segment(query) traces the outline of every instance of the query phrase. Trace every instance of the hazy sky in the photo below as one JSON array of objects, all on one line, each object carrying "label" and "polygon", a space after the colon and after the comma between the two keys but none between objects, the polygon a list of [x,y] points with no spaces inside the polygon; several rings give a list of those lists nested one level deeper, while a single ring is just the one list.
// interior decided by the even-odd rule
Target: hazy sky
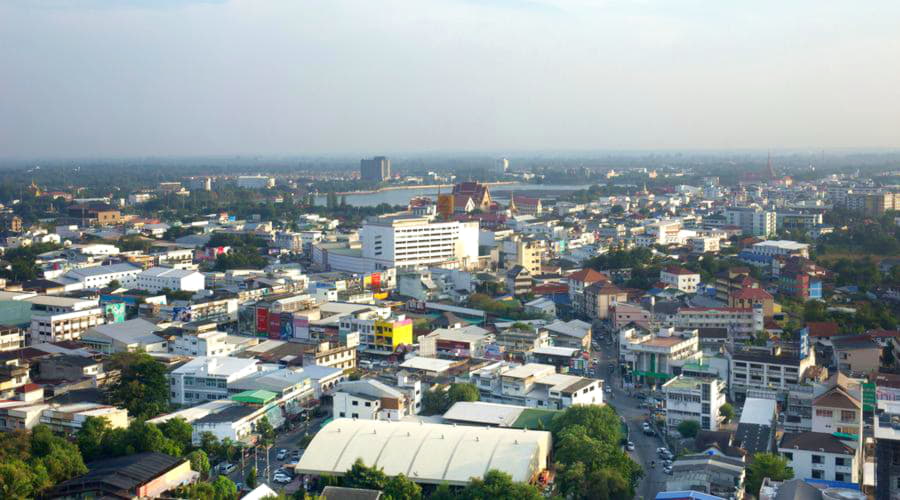
[{"label": "hazy sky", "polygon": [[545,150],[899,147],[900,133],[900,1],[563,0],[0,0],[0,157],[244,154],[380,153],[430,151],[514,151]]}]

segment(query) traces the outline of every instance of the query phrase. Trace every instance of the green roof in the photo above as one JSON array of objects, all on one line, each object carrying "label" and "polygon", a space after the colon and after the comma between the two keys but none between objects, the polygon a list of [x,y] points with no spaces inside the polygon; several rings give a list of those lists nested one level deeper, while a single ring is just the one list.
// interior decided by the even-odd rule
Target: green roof
[{"label": "green roof", "polygon": [[263,390],[249,390],[233,395],[230,399],[240,402],[255,404],[265,404],[278,397],[278,395],[274,392]]},{"label": "green roof", "polygon": [[539,429],[539,422],[541,422],[543,430],[549,430],[551,421],[561,411],[553,410],[530,408],[522,410],[519,416],[511,426],[514,428],[535,430]]}]

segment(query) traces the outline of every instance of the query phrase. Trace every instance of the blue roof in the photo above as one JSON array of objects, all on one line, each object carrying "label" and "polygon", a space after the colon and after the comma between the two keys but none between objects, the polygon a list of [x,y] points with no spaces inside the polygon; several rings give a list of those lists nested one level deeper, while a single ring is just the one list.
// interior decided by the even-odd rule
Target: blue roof
[{"label": "blue roof", "polygon": [[721,497],[695,491],[672,491],[668,492],[659,492],[654,499],[659,500],[667,499],[672,500],[688,499],[709,500],[726,500]]},{"label": "blue roof", "polygon": [[803,480],[809,484],[815,486],[823,486],[827,488],[836,488],[849,489],[859,491],[860,489],[860,485],[856,483],[848,482],[833,481],[814,479],[808,478]]}]

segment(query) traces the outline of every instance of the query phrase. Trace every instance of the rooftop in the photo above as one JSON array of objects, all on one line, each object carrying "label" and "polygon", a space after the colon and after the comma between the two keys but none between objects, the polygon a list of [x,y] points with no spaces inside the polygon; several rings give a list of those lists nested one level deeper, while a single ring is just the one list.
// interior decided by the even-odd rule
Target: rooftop
[{"label": "rooftop", "polygon": [[454,361],[418,356],[406,360],[400,365],[402,368],[432,372],[444,372],[450,369],[454,365]]}]

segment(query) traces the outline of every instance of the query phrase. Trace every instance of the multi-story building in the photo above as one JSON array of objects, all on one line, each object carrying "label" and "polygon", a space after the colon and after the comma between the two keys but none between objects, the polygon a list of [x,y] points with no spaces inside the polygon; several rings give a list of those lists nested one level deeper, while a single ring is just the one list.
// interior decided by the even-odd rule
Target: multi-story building
[{"label": "multi-story building", "polygon": [[181,356],[208,357],[227,356],[236,351],[238,345],[227,341],[227,333],[216,329],[216,323],[205,324],[196,331],[191,331],[181,328],[170,328],[159,333],[167,338],[167,349],[169,353]]},{"label": "multi-story building", "polygon": [[24,347],[26,338],[26,329],[16,325],[0,325],[0,352],[14,350]]},{"label": "multi-story building", "polygon": [[772,275],[778,278],[778,287],[780,292],[787,295],[803,299],[822,299],[822,281],[827,271],[808,259],[801,257],[775,257],[772,262]]},{"label": "multi-story building", "polygon": [[778,446],[778,452],[786,459],[796,478],[817,480],[834,481],[848,483],[859,483],[860,474],[859,455],[856,450],[831,433],[817,432],[785,433]]},{"label": "multi-story building", "polygon": [[480,389],[482,401],[499,403],[512,404],[534,408],[563,409],[576,404],[603,405],[602,380],[556,373],[555,366],[532,363],[521,365],[510,365],[504,362],[498,362],[475,371],[470,374],[471,382]]},{"label": "multi-story building", "polygon": [[849,388],[840,384],[836,385],[814,399],[813,404],[812,431],[814,432],[844,435],[844,440],[855,441],[853,448],[858,448],[860,443],[863,429],[863,410],[860,398],[861,394],[857,396],[852,395]]},{"label": "multi-story building", "polygon": [[728,303],[729,307],[737,309],[753,309],[757,307],[762,308],[764,317],[770,317],[774,314],[775,306],[774,297],[764,289],[749,287],[734,291],[730,294]]},{"label": "multi-story building", "polygon": [[153,267],[138,274],[135,283],[135,288],[155,293],[168,289],[174,291],[186,291],[193,292],[205,289],[205,279],[203,274],[193,270],[181,269],[176,269],[164,267]]},{"label": "multi-story building", "polygon": [[729,335],[733,336],[746,337],[764,329],[764,311],[762,307],[744,308],[718,307],[720,308],[693,307],[689,308],[679,308],[674,319],[674,326],[681,329],[724,328],[728,330]]},{"label": "multi-story building", "polygon": [[472,358],[484,358],[485,350],[492,337],[486,329],[473,325],[463,327],[458,325],[455,327],[438,329],[418,339],[420,346],[420,355],[435,357]]},{"label": "multi-story building", "polygon": [[36,296],[25,300],[32,304],[32,313],[30,333],[30,343],[55,342],[65,340],[77,340],[81,334],[90,328],[105,323],[105,317],[98,299],[81,299],[52,296]]},{"label": "multi-story building", "polygon": [[546,246],[543,240],[525,239],[520,238],[515,241],[516,254],[515,254],[514,265],[520,265],[526,269],[533,276],[541,274],[542,257],[546,251]]},{"label": "multi-story building", "polygon": [[798,257],[809,258],[809,246],[811,245],[788,240],[773,240],[756,243],[749,248],[740,251],[739,258],[751,265],[767,267],[772,266],[772,261],[776,256],[791,257]]},{"label": "multi-story building", "polygon": [[391,316],[384,317],[376,312],[365,314],[358,317],[348,316],[341,319],[341,331],[358,332],[360,348],[383,353],[392,353],[401,345],[409,345],[413,343],[413,333],[412,320],[403,315]]},{"label": "multi-story building", "polygon": [[620,331],[619,352],[620,361],[626,368],[632,383],[642,383],[650,385],[661,385],[667,380],[680,374],[681,367],[688,363],[699,361],[703,357],[699,345],[699,333],[695,330],[677,331],[673,328],[661,328],[656,335],[641,329],[632,328]]},{"label": "multi-story building", "polygon": [[303,352],[303,366],[321,366],[337,368],[347,372],[354,370],[357,366],[358,343],[358,334],[347,334],[347,343],[344,345],[327,342],[320,342],[310,346]]},{"label": "multi-story building", "polygon": [[470,268],[478,263],[479,222],[432,222],[425,218],[406,215],[394,215],[392,216],[373,217],[366,220],[359,232],[363,258],[372,260],[378,269],[399,268],[412,268],[442,264],[463,268]]},{"label": "multi-story building", "polygon": [[696,272],[689,270],[679,266],[669,266],[660,271],[660,281],[670,285],[675,288],[686,293],[696,293],[700,280],[700,274]]},{"label": "multi-story building", "polygon": [[790,353],[782,351],[780,347],[771,348],[739,349],[730,355],[729,383],[730,399],[740,402],[749,397],[769,399],[780,399],[795,386],[799,385],[808,369],[816,364],[814,350],[806,349],[808,353]]},{"label": "multi-story building", "polygon": [[790,230],[801,229],[806,230],[813,229],[823,224],[823,215],[820,211],[807,213],[803,212],[790,212],[778,211],[776,214],[776,223],[778,231],[783,229]]},{"label": "multi-story building", "polygon": [[527,269],[519,265],[515,265],[506,272],[505,279],[505,283],[507,291],[517,296],[525,295],[531,292],[533,282],[531,274]]},{"label": "multi-story building", "polygon": [[566,276],[565,281],[568,286],[569,299],[576,314],[587,315],[587,309],[586,300],[584,294],[585,288],[597,282],[606,282],[610,281],[608,275],[589,268],[585,268]]},{"label": "multi-story building", "polygon": [[253,175],[251,176],[238,176],[236,180],[236,186],[240,188],[251,189],[269,189],[275,187],[275,180],[273,177],[260,175]]},{"label": "multi-story building", "polygon": [[627,301],[627,292],[620,289],[610,282],[600,281],[592,284],[585,288],[584,293],[585,314],[588,318],[592,319],[606,320],[610,318],[618,305]]},{"label": "multi-story building", "polygon": [[173,404],[186,405],[193,405],[204,402],[227,398],[229,394],[228,387],[230,383],[253,374],[259,370],[258,361],[254,359],[247,359],[224,356],[225,357],[198,357],[170,372],[170,399]]},{"label": "multi-story building", "polygon": [[360,380],[344,382],[337,387],[333,395],[333,412],[335,419],[343,417],[372,420],[384,420],[399,421],[406,417],[417,414],[421,404],[421,382],[410,379],[409,387],[394,387],[373,379],[364,379]]},{"label": "multi-story building", "polygon": [[662,386],[666,400],[666,411],[667,427],[674,430],[682,421],[693,420],[699,423],[704,430],[716,431],[722,418],[719,413],[719,409],[726,403],[726,391],[725,382],[715,377],[703,378],[687,377],[682,375],[671,379]]},{"label": "multi-story building", "polygon": [[775,212],[769,211],[756,207],[728,207],[724,213],[727,225],[740,227],[744,234],[755,236],[766,237],[773,236],[777,230],[777,218]]},{"label": "multi-story building", "polygon": [[886,191],[874,193],[851,193],[846,196],[846,208],[850,211],[860,212],[868,216],[879,216],[888,211],[895,210],[900,202],[900,193]]},{"label": "multi-story building", "polygon": [[878,401],[878,407],[879,411],[874,418],[873,429],[873,434],[875,441],[875,499],[880,500],[892,500],[900,497],[900,401]]},{"label": "multi-story building", "polygon": [[543,327],[549,334],[554,346],[575,348],[580,349],[586,352],[590,352],[592,333],[592,324],[574,319],[567,322],[560,320],[556,320],[548,324]]},{"label": "multi-story building", "polygon": [[383,156],[376,156],[370,159],[364,159],[360,160],[360,179],[364,181],[383,182],[391,177],[391,160]]},{"label": "multi-story building", "polygon": [[79,284],[81,288],[86,289],[93,290],[107,287],[111,282],[116,281],[123,287],[128,288],[134,286],[138,275],[142,272],[142,268],[126,263],[103,266],[97,266],[74,269],[69,271],[56,280],[68,286]]},{"label": "multi-story building", "polygon": [[720,237],[702,236],[697,237],[689,238],[688,242],[691,248],[691,252],[695,254],[701,254],[709,252],[720,252]]}]

